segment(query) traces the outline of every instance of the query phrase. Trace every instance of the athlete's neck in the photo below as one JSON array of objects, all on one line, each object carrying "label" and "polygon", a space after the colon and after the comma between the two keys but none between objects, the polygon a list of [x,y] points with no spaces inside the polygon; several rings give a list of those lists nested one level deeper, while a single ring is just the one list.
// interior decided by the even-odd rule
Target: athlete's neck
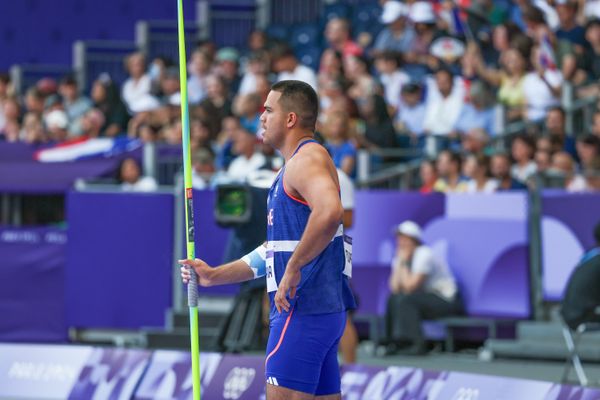
[{"label": "athlete's neck", "polygon": [[293,155],[297,148],[304,142],[308,140],[314,139],[313,133],[308,132],[304,132],[306,133],[300,134],[300,133],[289,138],[291,140],[288,140],[280,151],[284,158],[285,162],[289,161],[289,160]]}]

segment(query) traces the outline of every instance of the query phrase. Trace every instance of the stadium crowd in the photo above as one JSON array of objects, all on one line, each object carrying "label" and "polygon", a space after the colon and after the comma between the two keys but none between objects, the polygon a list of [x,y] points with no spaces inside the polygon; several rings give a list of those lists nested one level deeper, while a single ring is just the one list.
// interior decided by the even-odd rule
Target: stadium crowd
[{"label": "stadium crowd", "polygon": [[[314,43],[320,43],[320,60],[317,71],[301,63],[297,53],[299,44],[270,37],[268,31],[255,31],[248,37],[247,49],[218,48],[208,40],[191,49],[188,66],[191,143],[197,188],[210,185],[210,176],[218,171],[236,179],[245,179],[251,171],[262,169],[278,170],[282,161],[271,149],[261,144],[260,114],[271,84],[284,78],[306,81],[317,90],[322,104],[317,128],[337,167],[354,179],[357,175],[357,151],[397,148],[414,151],[396,163],[423,156],[419,171],[421,192],[486,192],[525,188],[536,183],[535,176],[558,177],[561,186],[570,191],[600,190],[600,110],[596,109],[582,131],[567,132],[568,112],[560,105],[567,82],[574,88],[573,97],[588,98],[600,94],[600,1],[550,0],[382,1],[378,27],[359,33],[348,19],[336,17],[326,20]],[[114,137],[119,135],[176,145],[181,143],[179,71],[173,61],[162,57],[149,60],[141,53],[133,53],[124,62],[129,78],[119,86],[105,73],[94,79],[89,93],[82,94],[75,79],[68,75],[58,82],[44,78],[20,97],[15,96],[8,74],[0,74],[0,140],[44,145],[84,137]],[[506,124],[523,121],[523,130],[509,139],[506,153],[497,149]]]}]

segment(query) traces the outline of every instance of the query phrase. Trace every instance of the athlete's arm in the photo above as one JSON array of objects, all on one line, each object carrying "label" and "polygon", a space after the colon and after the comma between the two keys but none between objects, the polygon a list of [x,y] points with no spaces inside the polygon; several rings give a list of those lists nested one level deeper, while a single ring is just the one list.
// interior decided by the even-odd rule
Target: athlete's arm
[{"label": "athlete's arm", "polygon": [[338,186],[334,178],[335,170],[331,164],[331,158],[321,148],[315,147],[309,151],[305,151],[296,155],[293,161],[287,165],[284,180],[284,184],[287,191],[299,196],[308,203],[311,213],[299,244],[289,260],[275,297],[275,303],[279,313],[282,309],[289,311],[289,303],[286,298],[289,289],[290,298],[294,298],[297,285],[300,280],[300,269],[309,263],[325,249],[334,236],[343,218],[343,209],[341,204]]},{"label": "athlete's arm", "polygon": [[179,264],[183,265],[181,268],[181,274],[184,285],[189,282],[191,275],[188,267],[193,267],[198,277],[198,284],[202,286],[211,286],[234,283],[244,282],[255,278],[254,272],[247,263],[239,259],[215,268],[211,267],[203,261],[199,259],[192,260],[189,259],[185,260],[179,260]]}]

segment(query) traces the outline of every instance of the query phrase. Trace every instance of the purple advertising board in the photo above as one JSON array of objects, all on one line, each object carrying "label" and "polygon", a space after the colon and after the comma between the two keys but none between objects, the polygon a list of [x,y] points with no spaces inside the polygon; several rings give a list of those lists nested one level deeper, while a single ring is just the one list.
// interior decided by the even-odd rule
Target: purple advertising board
[{"label": "purple advertising board", "polygon": [[67,330],[65,322],[64,268],[67,234],[64,229],[56,228],[0,228],[0,340],[15,342],[64,342],[67,338]]},{"label": "purple advertising board", "polygon": [[146,350],[115,348],[94,348],[78,377],[77,382],[72,389],[68,398],[72,400],[87,399],[103,399],[126,400],[131,399],[138,384],[150,360],[151,352]]},{"label": "purple advertising board", "polygon": [[570,275],[585,252],[595,246],[593,235],[594,226],[600,222],[600,194],[594,193],[585,193],[579,194],[551,191],[547,191],[542,194],[542,214],[541,229],[542,251],[542,267],[543,271],[542,282],[544,299],[550,301],[558,301],[562,299],[563,293]]},{"label": "purple advertising board", "polygon": [[[134,400],[169,399],[187,400],[193,398],[191,360],[189,352],[168,350],[158,350],[153,353],[150,364],[144,375],[134,396]],[[220,353],[200,353],[200,369],[201,391],[204,394],[207,388],[212,381],[223,357]]]},{"label": "purple advertising board", "polygon": [[44,400],[49,399],[67,399],[72,389],[76,385],[81,373],[93,351],[92,347],[57,345],[11,344],[0,344],[0,398],[7,399],[23,398]]}]

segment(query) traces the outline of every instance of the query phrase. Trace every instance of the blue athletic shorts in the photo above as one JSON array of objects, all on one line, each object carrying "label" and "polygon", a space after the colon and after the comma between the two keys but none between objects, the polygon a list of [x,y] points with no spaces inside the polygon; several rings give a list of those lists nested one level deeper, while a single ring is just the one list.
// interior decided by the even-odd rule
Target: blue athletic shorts
[{"label": "blue athletic shorts", "polygon": [[319,396],[340,393],[340,374],[337,356],[339,341],[344,331],[346,320],[346,312],[312,315],[295,315],[293,307],[289,313],[282,312],[271,319],[270,324],[270,333],[267,346],[265,366],[266,383]]}]

